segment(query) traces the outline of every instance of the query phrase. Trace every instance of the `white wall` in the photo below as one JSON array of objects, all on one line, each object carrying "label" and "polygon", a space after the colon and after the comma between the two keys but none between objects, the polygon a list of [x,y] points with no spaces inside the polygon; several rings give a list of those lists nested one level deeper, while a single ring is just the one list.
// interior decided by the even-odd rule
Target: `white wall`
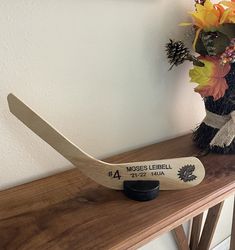
[{"label": "white wall", "polygon": [[19,122],[8,111],[6,97],[9,92],[14,93],[32,107],[69,138],[91,154],[99,158],[186,133],[197,125],[204,116],[203,103],[199,95],[193,92],[193,85],[188,83],[187,71],[190,64],[186,64],[168,72],[169,66],[165,58],[164,45],[170,37],[180,38],[185,37],[184,30],[176,25],[181,21],[187,20],[186,10],[191,10],[192,2],[184,0],[173,1],[159,0],[60,0],[0,0],[0,133],[1,137],[0,146],[0,190],[70,168],[70,164]]},{"label": "white wall", "polygon": [[199,95],[193,92],[193,84],[188,84],[187,64],[168,72],[169,66],[165,58],[164,46],[169,37],[182,37],[184,29],[177,26],[180,21],[186,19],[185,10],[191,6],[182,0],[175,3],[160,0],[85,0],[62,1],[54,0],[40,1],[0,0],[0,83],[0,101],[1,165],[0,188],[4,188],[68,168],[70,164],[19,122],[9,113],[6,101],[7,94],[12,91],[72,140],[96,157],[103,157],[184,133],[193,128],[202,118],[204,113],[202,100]]}]

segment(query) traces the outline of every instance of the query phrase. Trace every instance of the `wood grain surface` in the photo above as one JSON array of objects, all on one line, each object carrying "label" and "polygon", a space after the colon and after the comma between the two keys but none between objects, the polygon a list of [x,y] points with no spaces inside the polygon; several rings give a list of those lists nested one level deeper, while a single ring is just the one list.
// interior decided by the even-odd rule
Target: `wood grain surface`
[{"label": "wood grain surface", "polygon": [[191,231],[190,246],[190,250],[195,250],[197,249],[200,238],[202,222],[203,220],[203,213],[200,214],[193,218],[192,228]]},{"label": "wood grain surface", "polygon": [[[161,191],[159,197],[152,201],[143,203],[130,200],[124,196],[121,191],[114,191],[98,185],[82,175],[78,169],[74,169],[43,179],[0,192],[0,249],[51,249],[55,250],[70,249],[135,249],[161,234],[173,229],[189,219],[201,213],[208,208],[217,204],[229,196],[235,193],[235,155],[222,155],[210,154],[200,158],[206,168],[206,177],[201,184],[190,189],[173,191]],[[192,145],[191,134],[157,144],[149,146],[106,159],[108,162],[115,163],[166,158],[191,156],[197,154],[198,149]]]},{"label": "wood grain surface", "polygon": [[177,227],[173,230],[173,232],[175,236],[176,242],[178,246],[179,250],[190,250],[188,244],[188,240],[184,231],[184,229],[182,225],[181,225]]},{"label": "wood grain surface", "polygon": [[205,223],[202,233],[201,237],[197,250],[209,250],[214,234],[220,215],[224,202],[223,200],[222,202],[213,207],[209,209]]}]

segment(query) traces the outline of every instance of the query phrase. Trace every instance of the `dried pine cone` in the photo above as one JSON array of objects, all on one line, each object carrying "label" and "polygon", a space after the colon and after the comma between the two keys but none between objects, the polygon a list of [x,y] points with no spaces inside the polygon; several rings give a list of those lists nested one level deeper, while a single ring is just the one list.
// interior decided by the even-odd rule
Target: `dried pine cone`
[{"label": "dried pine cone", "polygon": [[191,55],[189,50],[184,44],[182,41],[176,41],[176,42],[171,39],[170,38],[170,42],[166,44],[166,48],[167,56],[168,60],[171,65],[170,70],[172,69],[174,65],[177,66],[181,64],[186,60],[192,61],[194,65],[201,67],[205,66],[204,65],[204,63],[203,63],[196,58],[195,56]]},{"label": "dried pine cone", "polygon": [[166,44],[166,48],[167,56],[168,60],[171,65],[170,69],[172,69],[174,65],[177,66],[181,64],[186,60],[187,60],[190,53],[189,54],[189,49],[186,47],[182,41],[176,41],[176,42],[170,39],[170,42]]}]

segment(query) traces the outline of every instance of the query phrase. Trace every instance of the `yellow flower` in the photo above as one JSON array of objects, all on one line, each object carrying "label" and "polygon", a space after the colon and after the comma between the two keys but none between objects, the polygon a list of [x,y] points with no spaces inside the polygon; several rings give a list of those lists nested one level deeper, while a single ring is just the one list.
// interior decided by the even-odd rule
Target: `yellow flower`
[{"label": "yellow flower", "polygon": [[[193,45],[194,49],[199,35],[202,30],[207,31],[213,31],[217,30],[220,25],[226,23],[235,23],[235,0],[231,0],[233,2],[223,1],[218,4],[213,4],[210,0],[206,0],[204,4],[205,5],[197,4],[196,5],[196,11],[190,13],[192,17],[193,21],[193,23],[182,23],[179,25],[183,26],[190,25],[194,25],[198,28],[197,29]],[[228,6],[227,10],[222,6]]]},{"label": "yellow flower", "polygon": [[197,27],[202,29],[209,30],[214,29],[214,28],[219,26],[220,15],[220,11],[208,0],[207,0],[204,5],[198,4],[196,6],[196,11],[191,13],[191,15],[194,21],[194,23]]},{"label": "yellow flower", "polygon": [[[211,31],[216,30],[218,26],[224,23],[235,23],[235,0],[227,1],[222,1],[218,4],[212,4],[210,0],[206,0],[204,4],[205,5],[197,4],[196,5],[196,11],[190,13],[192,17],[193,21],[193,23],[181,23],[182,26],[190,25],[194,24],[193,25],[197,26],[197,28],[202,29],[206,31]],[[222,7],[226,5],[226,8]]]},{"label": "yellow flower", "polygon": [[189,13],[191,14],[193,21],[193,23],[183,23],[180,25],[190,25],[194,24],[196,26],[200,29],[203,29],[208,31],[216,29],[220,24],[220,21],[221,15],[224,9],[221,5],[217,4],[213,4],[209,1],[211,0],[206,0],[204,4],[205,5],[197,4],[196,5],[196,11],[192,12]]}]

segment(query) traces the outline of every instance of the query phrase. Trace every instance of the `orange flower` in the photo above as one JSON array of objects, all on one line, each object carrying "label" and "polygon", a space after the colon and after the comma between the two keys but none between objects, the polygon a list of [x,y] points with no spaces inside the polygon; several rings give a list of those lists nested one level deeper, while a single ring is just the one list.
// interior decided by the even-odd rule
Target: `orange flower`
[{"label": "orange flower", "polygon": [[227,9],[225,10],[223,15],[222,18],[223,23],[235,23],[235,1],[233,0],[231,1],[233,2],[227,1],[222,1],[219,3],[227,7]]},{"label": "orange flower", "polygon": [[235,0],[230,0],[232,1],[221,1],[220,4],[221,4],[228,7],[232,9],[235,9]]}]

